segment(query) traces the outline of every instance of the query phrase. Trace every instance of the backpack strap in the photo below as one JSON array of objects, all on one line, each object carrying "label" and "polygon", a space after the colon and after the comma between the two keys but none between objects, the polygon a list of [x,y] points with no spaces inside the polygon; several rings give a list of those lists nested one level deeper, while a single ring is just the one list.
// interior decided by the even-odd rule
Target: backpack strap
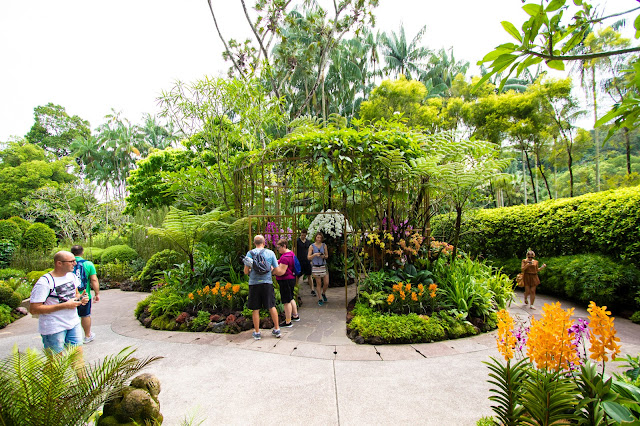
[{"label": "backpack strap", "polygon": [[45,302],[49,297],[53,297],[58,299],[58,301],[60,301],[60,297],[56,294],[56,295],[51,294],[55,291],[56,291],[56,283],[54,277],[50,274],[52,273],[48,273],[43,276],[46,278],[48,285],[50,282],[48,275],[49,276],[51,277],[51,282],[53,282],[53,286],[54,287],[50,288],[48,296],[45,298]]}]

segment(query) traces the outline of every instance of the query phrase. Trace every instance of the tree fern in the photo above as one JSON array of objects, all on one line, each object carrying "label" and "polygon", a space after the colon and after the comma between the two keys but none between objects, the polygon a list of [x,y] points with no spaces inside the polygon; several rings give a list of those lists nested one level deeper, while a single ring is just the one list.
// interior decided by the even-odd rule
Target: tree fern
[{"label": "tree fern", "polygon": [[148,227],[147,232],[151,235],[155,235],[168,241],[173,244],[175,248],[185,253],[188,257],[192,271],[194,267],[194,263],[193,254],[197,243],[221,220],[229,216],[231,212],[223,212],[216,210],[210,212],[203,215],[198,215],[185,211],[180,210],[174,207],[170,207],[170,211],[166,216],[163,222],[162,228]]}]

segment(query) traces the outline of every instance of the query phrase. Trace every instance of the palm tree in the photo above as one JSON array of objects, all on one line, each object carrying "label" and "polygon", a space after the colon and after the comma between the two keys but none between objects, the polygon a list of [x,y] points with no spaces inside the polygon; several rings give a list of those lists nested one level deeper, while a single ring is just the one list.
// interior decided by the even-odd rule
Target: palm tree
[{"label": "palm tree", "polygon": [[129,379],[147,366],[162,357],[148,357],[140,360],[133,357],[135,349],[125,348],[117,354],[83,367],[81,349],[71,348],[59,354],[43,353],[30,349],[22,353],[15,347],[12,355],[0,362],[0,425],[36,425],[40,426],[77,425],[85,424],[101,405],[115,396]]},{"label": "palm tree", "polygon": [[[149,114],[144,114],[144,124],[141,129],[142,137],[144,141],[143,148],[153,148],[162,150],[172,146],[179,138],[178,134],[174,129],[174,125],[170,122],[165,126],[157,122],[156,117]],[[148,155],[148,149],[144,149],[141,153],[144,156]]]},{"label": "palm tree", "polygon": [[428,48],[419,45],[423,36],[426,31],[426,25],[422,28],[408,45],[407,42],[404,28],[402,24],[398,33],[392,32],[389,36],[385,33],[381,33],[380,45],[385,63],[386,63],[385,72],[394,76],[405,75],[408,80],[419,78],[426,69],[426,64],[431,52]]},{"label": "palm tree", "polygon": [[[600,145],[598,128],[595,125],[598,120],[598,72],[602,70],[612,70],[611,57],[603,57],[599,58],[580,60],[578,69],[580,73],[581,84],[588,96],[590,96],[592,101],[594,120],[594,140],[596,155],[595,161],[596,183],[596,190],[600,192],[600,171],[599,167],[600,155]],[[628,47],[630,42],[611,27],[607,27],[595,33],[589,33],[579,48],[581,53],[596,53]]]},{"label": "palm tree", "polygon": [[429,81],[431,86],[450,89],[453,81],[456,75],[461,74],[465,75],[470,65],[469,61],[457,61],[454,56],[453,52],[453,48],[450,48],[448,54],[446,49],[442,48],[437,53],[431,54],[427,66],[427,71],[420,76],[420,80],[428,86]]}]

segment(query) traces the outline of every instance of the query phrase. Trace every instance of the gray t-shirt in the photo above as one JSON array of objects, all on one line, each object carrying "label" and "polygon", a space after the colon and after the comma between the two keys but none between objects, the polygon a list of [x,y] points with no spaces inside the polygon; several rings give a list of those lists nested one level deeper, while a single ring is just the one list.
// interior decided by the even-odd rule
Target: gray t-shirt
[{"label": "gray t-shirt", "polygon": [[[30,303],[44,303],[44,305],[53,305],[67,301],[75,297],[76,293],[76,289],[80,284],[75,274],[70,272],[62,277],[54,277],[49,273],[45,274],[37,281],[32,290],[30,298]],[[80,321],[77,311],[77,309],[64,309],[48,314],[39,314],[39,333],[42,335],[49,335],[74,328]]]},{"label": "gray t-shirt", "polygon": [[[249,276],[249,285],[252,285],[266,283],[272,283],[272,276],[271,271],[264,274],[260,274],[251,269]],[[266,262],[274,268],[278,266],[277,260],[274,252],[269,249],[263,249],[254,249],[248,252],[246,256],[253,259],[253,252],[258,252],[262,250],[262,254]]]}]

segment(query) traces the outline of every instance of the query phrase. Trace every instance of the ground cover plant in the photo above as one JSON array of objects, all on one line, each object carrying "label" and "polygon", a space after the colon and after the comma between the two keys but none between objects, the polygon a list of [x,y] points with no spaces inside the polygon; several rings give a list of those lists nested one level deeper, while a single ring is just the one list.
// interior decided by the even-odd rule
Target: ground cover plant
[{"label": "ground cover plant", "polygon": [[[638,357],[616,358],[620,350],[613,319],[605,306],[600,307],[591,301],[588,308],[589,316],[587,320],[573,320],[573,308],[564,310],[559,302],[550,305],[546,303],[542,309],[542,317],[538,320],[532,317],[529,324],[517,324],[506,310],[498,311],[498,333],[496,339],[504,361],[493,358],[488,363],[493,406],[496,423],[506,425],[588,424],[593,425],[624,424],[637,424],[640,419],[640,389],[638,385]],[[626,362],[623,366],[630,367],[622,373],[607,374],[605,367],[610,360]]]}]

